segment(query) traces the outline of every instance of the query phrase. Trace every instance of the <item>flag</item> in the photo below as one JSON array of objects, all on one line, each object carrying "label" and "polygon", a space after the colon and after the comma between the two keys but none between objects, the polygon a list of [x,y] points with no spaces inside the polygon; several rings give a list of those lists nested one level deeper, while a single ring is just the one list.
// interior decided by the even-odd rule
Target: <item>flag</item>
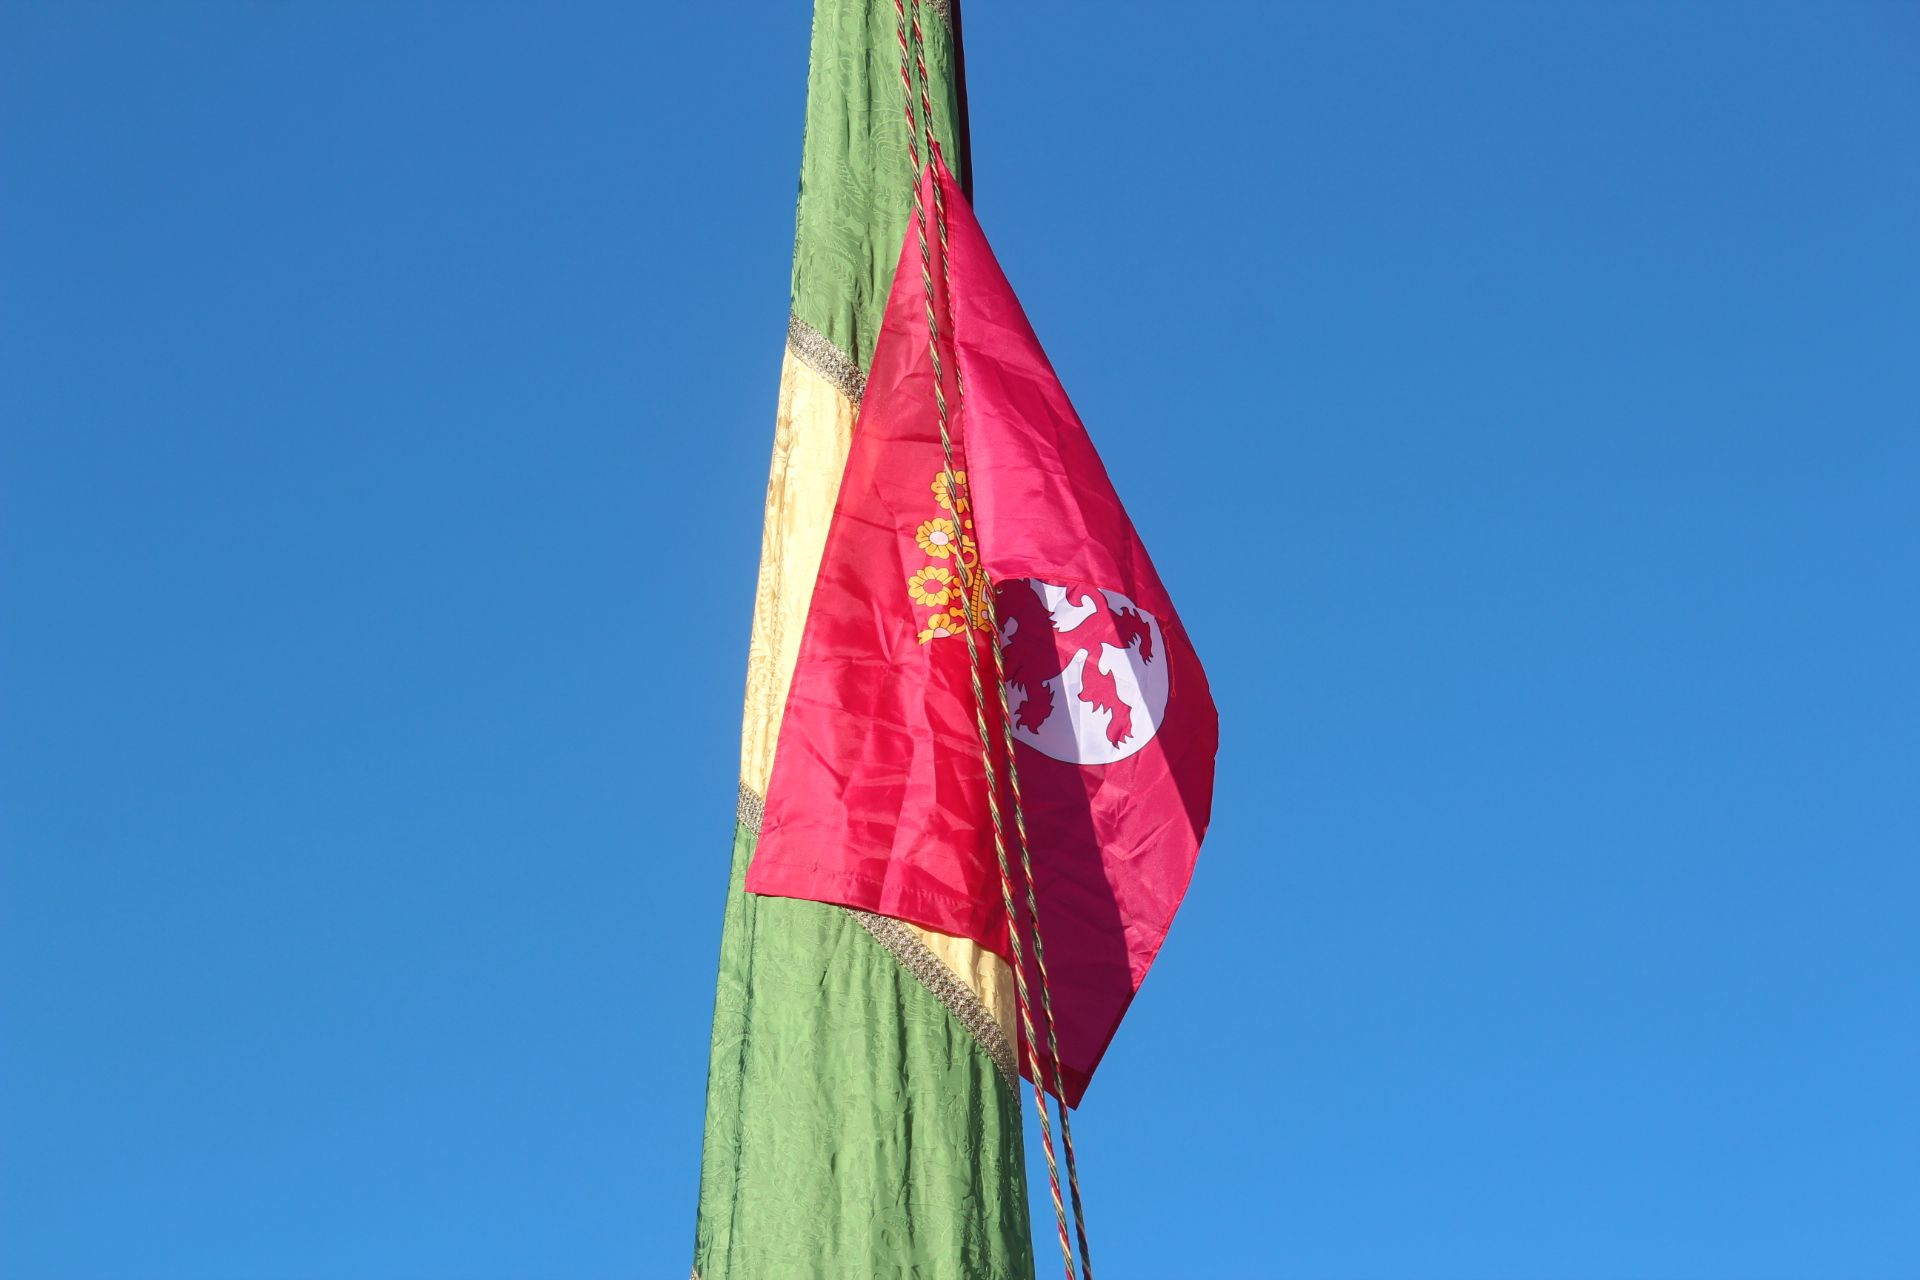
[{"label": "flag", "polygon": [[[737,816],[716,986],[693,1268],[705,1280],[760,1280],[772,1276],[921,1276],[924,1280],[1029,1279],[1033,1273],[1013,1043],[1010,973],[1004,961],[976,942],[867,911],[745,894],[741,885],[755,851],[771,755],[893,270],[913,202],[893,0],[817,0],[814,11],[791,295],[748,666]],[[949,156],[965,158],[956,13],[952,4],[921,4],[935,128]]]},{"label": "flag", "polygon": [[[956,181],[930,165],[920,195],[927,215],[937,266],[922,277],[918,231],[906,234],[787,700],[749,892],[826,901],[886,914],[1012,955],[991,824],[979,715],[993,750],[1002,742],[1000,690],[975,696],[966,628],[984,629],[973,648],[1004,645],[1004,698],[1051,982],[1066,1100],[1076,1104],[1160,947],[1188,885],[1210,812],[1218,721],[1204,672],[1161,580]],[[928,285],[950,330],[939,366],[928,343]],[[950,466],[936,406],[936,375],[953,414]],[[991,583],[996,605],[967,597]]]}]

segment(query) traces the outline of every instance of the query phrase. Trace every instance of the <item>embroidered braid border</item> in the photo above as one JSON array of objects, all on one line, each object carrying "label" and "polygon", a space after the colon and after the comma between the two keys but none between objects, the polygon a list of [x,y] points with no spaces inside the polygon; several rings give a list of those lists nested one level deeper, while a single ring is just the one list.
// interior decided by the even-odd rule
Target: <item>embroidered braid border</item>
[{"label": "embroidered braid border", "polygon": [[825,336],[794,314],[790,313],[787,342],[788,349],[795,357],[838,389],[857,407],[863,396],[866,378],[861,370]]},{"label": "embroidered braid border", "polygon": [[944,963],[928,949],[910,927],[892,918],[849,908],[842,908],[942,1002],[960,1021],[988,1053],[1010,1088],[1018,1089],[1018,1077],[1013,1052],[996,1020],[974,993],[962,983]]},{"label": "embroidered braid border", "polygon": [[[1014,1052],[997,1020],[983,1002],[925,945],[909,926],[892,918],[852,908],[840,907],[949,1010],[984,1049],[1009,1087],[1018,1090],[1019,1078]],[[740,787],[737,815],[740,823],[758,837],[764,813],[763,799],[744,786]]]},{"label": "embroidered braid border", "polygon": [[752,832],[757,841],[762,825],[764,814],[764,802],[762,798],[743,785],[739,789],[739,796],[737,808],[737,821]]}]

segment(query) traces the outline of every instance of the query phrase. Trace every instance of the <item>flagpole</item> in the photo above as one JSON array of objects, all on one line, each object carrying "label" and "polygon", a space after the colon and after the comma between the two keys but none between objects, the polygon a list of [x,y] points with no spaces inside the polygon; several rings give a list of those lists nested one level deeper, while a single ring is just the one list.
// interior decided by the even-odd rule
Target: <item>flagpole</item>
[{"label": "flagpole", "polygon": [[961,10],[961,0],[946,0],[953,60],[957,108],[953,127],[957,146],[957,171],[955,175],[963,194],[971,201],[974,195],[970,115]]}]

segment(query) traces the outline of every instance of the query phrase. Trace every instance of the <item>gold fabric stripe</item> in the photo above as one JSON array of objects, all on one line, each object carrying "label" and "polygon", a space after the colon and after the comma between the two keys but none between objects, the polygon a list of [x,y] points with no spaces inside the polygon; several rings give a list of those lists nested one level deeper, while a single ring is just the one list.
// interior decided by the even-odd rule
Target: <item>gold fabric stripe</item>
[{"label": "gold fabric stripe", "polygon": [[[763,532],[763,545],[749,655],[741,754],[741,819],[757,831],[779,725],[852,434],[855,414],[854,397],[818,367],[821,346],[857,377],[859,371],[816,332],[795,319],[790,323],[788,348],[783,363]],[[974,943],[894,920],[880,932],[862,924],[895,955],[970,1028],[996,1063],[1012,1061],[1014,1011],[1011,971],[1004,961]],[[949,983],[971,999],[959,1002],[940,988]]]},{"label": "gold fabric stripe", "polygon": [[750,643],[741,746],[740,782],[755,795],[765,795],[775,741],[851,438],[855,410],[849,398],[795,355],[790,345],[783,362],[763,528],[762,551]]}]

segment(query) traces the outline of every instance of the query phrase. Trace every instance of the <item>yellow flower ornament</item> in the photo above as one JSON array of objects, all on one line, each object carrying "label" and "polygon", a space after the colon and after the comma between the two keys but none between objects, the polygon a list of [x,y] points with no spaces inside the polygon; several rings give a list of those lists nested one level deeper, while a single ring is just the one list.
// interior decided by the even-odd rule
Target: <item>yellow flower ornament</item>
[{"label": "yellow flower ornament", "polygon": [[927,627],[919,632],[919,640],[923,645],[934,639],[958,635],[965,624],[957,610],[950,609],[946,612],[930,614],[927,619]]},{"label": "yellow flower ornament", "polygon": [[916,541],[919,547],[928,554],[940,558],[950,558],[961,537],[950,519],[936,517],[920,524],[916,532]]},{"label": "yellow flower ornament", "polygon": [[956,508],[953,494],[949,492],[948,473],[943,470],[935,475],[931,487],[936,502],[942,508],[963,512],[970,509],[970,503],[964,495],[966,483],[966,474],[964,470],[955,472],[954,477],[963,493]]},{"label": "yellow flower ornament", "polygon": [[912,575],[908,581],[909,596],[916,602],[931,607],[943,606],[956,597],[957,589],[952,585],[952,572],[944,567],[929,565]]}]

